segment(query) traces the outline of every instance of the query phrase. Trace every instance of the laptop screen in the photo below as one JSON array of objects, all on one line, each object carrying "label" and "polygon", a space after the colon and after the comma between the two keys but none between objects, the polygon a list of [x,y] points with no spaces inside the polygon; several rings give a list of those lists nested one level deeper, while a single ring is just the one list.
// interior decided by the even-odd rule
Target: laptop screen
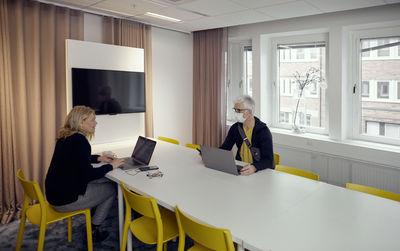
[{"label": "laptop screen", "polygon": [[148,165],[155,148],[156,143],[157,142],[141,136],[139,136],[135,147],[131,157],[136,160],[136,161],[141,162],[146,165]]}]

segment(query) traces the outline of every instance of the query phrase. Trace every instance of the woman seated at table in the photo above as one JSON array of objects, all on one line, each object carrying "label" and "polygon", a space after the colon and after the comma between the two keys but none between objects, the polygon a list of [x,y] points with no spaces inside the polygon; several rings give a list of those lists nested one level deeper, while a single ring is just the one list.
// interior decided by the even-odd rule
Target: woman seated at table
[{"label": "woman seated at table", "polygon": [[[49,202],[57,211],[66,212],[80,210],[88,208],[95,209],[92,219],[92,232],[94,241],[99,242],[107,238],[108,232],[99,230],[99,226],[105,219],[116,195],[116,188],[114,183],[108,179],[104,177],[106,173],[119,166],[123,163],[123,159],[115,158],[113,154],[95,155],[91,155],[91,146],[88,141],[93,137],[97,123],[94,110],[85,106],[75,106],[66,117],[65,124],[60,130],[51,162],[45,181],[46,195]],[[100,162],[108,163],[95,169],[91,163],[98,163]]]}]

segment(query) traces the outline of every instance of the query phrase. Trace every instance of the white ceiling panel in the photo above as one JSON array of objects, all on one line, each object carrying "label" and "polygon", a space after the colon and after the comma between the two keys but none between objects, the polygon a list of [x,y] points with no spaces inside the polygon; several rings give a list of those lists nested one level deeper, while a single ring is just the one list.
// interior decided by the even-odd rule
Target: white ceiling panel
[{"label": "white ceiling panel", "polygon": [[240,5],[247,8],[255,8],[262,7],[279,4],[287,2],[291,2],[294,0],[229,0]]},{"label": "white ceiling panel", "polygon": [[306,1],[324,12],[328,12],[339,11],[357,8],[362,8],[380,5],[385,4],[383,0],[337,0],[333,1],[319,0],[306,0]]},{"label": "white ceiling panel", "polygon": [[244,10],[246,11],[242,11],[233,13],[231,13],[219,16],[216,17],[219,19],[225,21],[231,25],[231,26],[236,25],[245,24],[256,23],[271,20],[274,18],[268,16],[268,15],[252,10]]},{"label": "white ceiling panel", "polygon": [[227,0],[199,0],[185,4],[180,5],[180,7],[194,11],[195,11],[206,14],[210,16],[220,15],[226,13],[235,12],[246,9],[246,8],[243,7],[237,4]]},{"label": "white ceiling panel", "polygon": [[138,0],[133,0],[135,1],[129,0],[104,0],[92,6],[93,8],[106,9],[111,9],[117,11],[128,13],[132,13],[134,15],[144,14],[146,12],[153,12],[165,8],[157,4],[152,4],[154,3]]},{"label": "white ceiling panel", "polygon": [[48,2],[53,2],[62,4],[66,5],[70,5],[84,7],[90,6],[99,2],[103,0],[51,0]]},{"label": "white ceiling panel", "polygon": [[184,21],[196,19],[201,18],[205,17],[204,16],[197,14],[191,11],[184,10],[171,7],[163,9],[162,9],[155,12],[154,13],[163,15],[179,19]]},{"label": "white ceiling panel", "polygon": [[304,1],[294,1],[296,2],[291,2],[272,6],[261,8],[257,10],[268,15],[274,18],[279,19],[297,17],[312,15],[318,14],[322,13],[322,12],[313,6],[308,3]]}]

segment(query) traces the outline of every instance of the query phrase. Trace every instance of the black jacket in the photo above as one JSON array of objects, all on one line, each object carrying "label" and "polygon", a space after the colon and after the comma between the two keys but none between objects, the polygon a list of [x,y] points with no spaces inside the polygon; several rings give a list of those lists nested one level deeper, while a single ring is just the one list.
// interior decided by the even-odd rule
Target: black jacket
[{"label": "black jacket", "polygon": [[64,139],[59,139],[56,144],[50,166],[45,180],[46,196],[50,204],[57,206],[69,204],[77,200],[79,195],[85,194],[88,182],[103,177],[108,172],[112,170],[110,163],[94,169],[91,163],[98,163],[97,159],[99,155],[91,155],[91,147],[85,136],[79,133],[76,133]]},{"label": "black jacket", "polygon": [[[256,167],[257,171],[268,168],[275,169],[275,163],[273,153],[273,148],[272,135],[268,127],[255,116],[255,123],[252,134],[251,141],[252,146],[260,149],[261,157],[260,161],[251,163]],[[224,142],[220,148],[227,150],[231,150],[235,143],[238,149],[236,156],[236,160],[241,160],[240,151],[243,141],[238,130],[238,125],[243,127],[243,123],[238,122],[232,125]]]}]

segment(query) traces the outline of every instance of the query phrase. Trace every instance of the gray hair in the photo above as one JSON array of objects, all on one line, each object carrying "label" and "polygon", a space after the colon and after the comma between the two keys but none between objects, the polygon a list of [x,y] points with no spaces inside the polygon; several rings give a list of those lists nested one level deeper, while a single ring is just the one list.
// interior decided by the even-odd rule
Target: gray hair
[{"label": "gray hair", "polygon": [[255,102],[253,98],[251,96],[247,95],[240,95],[234,99],[234,104],[240,103],[244,103],[243,104],[245,108],[251,110],[253,114],[254,112],[255,106]]}]

